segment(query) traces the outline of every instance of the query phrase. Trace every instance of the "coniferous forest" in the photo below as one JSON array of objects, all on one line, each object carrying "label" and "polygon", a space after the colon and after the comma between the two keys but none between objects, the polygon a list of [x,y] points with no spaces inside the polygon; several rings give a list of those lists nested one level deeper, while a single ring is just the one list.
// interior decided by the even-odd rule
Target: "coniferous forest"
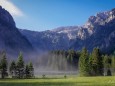
[{"label": "coniferous forest", "polygon": [[[99,48],[94,48],[92,52],[87,52],[89,51],[85,48],[84,48],[80,51],[70,50],[66,51],[62,50],[58,50],[49,52],[46,58],[47,58],[46,65],[48,65],[48,67],[52,67],[54,71],[55,70],[64,71],[75,70],[79,71],[79,76],[114,76],[115,74],[115,53],[111,54],[112,55],[103,54],[100,50]],[[11,77],[14,78],[34,78],[34,67],[32,63],[32,62],[25,64],[22,53],[19,54],[17,61],[14,61],[14,60],[9,63],[8,64],[6,53],[7,52],[3,51],[0,56],[0,74],[2,79],[5,78]]]},{"label": "coniferous forest", "polygon": [[32,62],[31,62],[27,64],[24,63],[26,62],[24,62],[22,53],[19,54],[17,61],[14,61],[14,60],[10,63],[8,63],[7,56],[6,57],[6,52],[4,51],[3,50],[0,56],[0,75],[2,79],[10,77],[8,78],[33,78],[34,76],[34,68]]},{"label": "coniferous forest", "polygon": [[[52,62],[50,58],[49,61],[50,59],[50,64],[55,67],[56,64],[60,65],[61,63],[61,67],[62,67],[64,68],[60,68],[60,66],[56,66],[59,68],[57,69],[67,70],[68,67],[66,66],[71,66],[77,69],[78,71],[79,69],[79,75],[82,76],[110,76],[115,75],[115,56],[114,52],[113,54],[108,54],[110,55],[101,52],[99,48],[94,48],[92,52],[87,52],[89,51],[85,48],[84,48],[80,51],[70,50],[66,51],[62,50],[61,51],[59,50],[50,52],[51,57],[50,55],[50,57],[53,59],[54,58],[54,54],[57,59],[55,63],[53,60]],[[61,55],[61,58],[64,58],[62,59],[60,59],[60,58]],[[68,69],[71,70],[71,67]],[[68,62],[69,64],[69,65],[67,64]],[[53,55],[51,55],[52,53]]]}]

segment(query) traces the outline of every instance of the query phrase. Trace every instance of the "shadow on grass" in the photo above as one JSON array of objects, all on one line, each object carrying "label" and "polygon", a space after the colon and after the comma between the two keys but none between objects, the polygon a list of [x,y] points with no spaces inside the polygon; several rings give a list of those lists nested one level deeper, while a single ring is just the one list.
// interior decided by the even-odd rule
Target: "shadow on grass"
[{"label": "shadow on grass", "polygon": [[39,83],[35,82],[37,83],[0,83],[0,86],[76,86],[74,85],[75,83],[61,82],[62,83],[58,82],[52,82],[54,83],[45,82]]},{"label": "shadow on grass", "polygon": [[91,84],[86,82],[85,84],[85,82],[81,83],[77,83],[76,81],[76,83],[64,82],[52,82],[54,83],[50,82],[51,83],[47,82],[41,82],[43,83],[39,82],[40,83],[35,82],[37,83],[0,83],[0,86],[114,86],[114,84],[109,85],[105,84],[107,85],[103,84],[105,85],[93,84]]}]

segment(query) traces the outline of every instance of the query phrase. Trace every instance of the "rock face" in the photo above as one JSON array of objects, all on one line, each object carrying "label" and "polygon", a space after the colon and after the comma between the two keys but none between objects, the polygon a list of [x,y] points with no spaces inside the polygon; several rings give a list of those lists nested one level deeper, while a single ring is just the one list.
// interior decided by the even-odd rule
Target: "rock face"
[{"label": "rock face", "polygon": [[67,50],[68,49],[72,49],[81,50],[82,47],[87,47],[90,52],[94,47],[98,47],[105,52],[113,52],[111,51],[115,50],[115,17],[115,9],[112,9],[112,10],[104,12],[98,13],[97,12],[96,16],[91,16],[86,23],[82,26],[75,26],[61,27],[51,30],[47,31],[39,32],[24,30],[20,30],[21,33],[28,38],[28,39],[35,48],[36,46],[36,49],[49,50],[63,49]]},{"label": "rock face", "polygon": [[33,50],[33,48],[31,44],[26,37],[23,36],[16,27],[15,23],[12,17],[9,12],[4,9],[0,6],[0,50],[5,50],[9,53],[13,53],[11,52],[15,53],[13,52],[17,53],[21,51],[23,52],[27,52],[31,50]]}]

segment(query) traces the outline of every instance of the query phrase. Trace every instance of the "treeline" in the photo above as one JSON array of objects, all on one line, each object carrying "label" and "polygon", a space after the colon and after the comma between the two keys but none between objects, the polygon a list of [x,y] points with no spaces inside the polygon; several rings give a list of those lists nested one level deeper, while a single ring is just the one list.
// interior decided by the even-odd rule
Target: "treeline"
[{"label": "treeline", "polygon": [[98,48],[94,48],[92,52],[93,53],[89,53],[87,49],[85,48],[83,48],[81,52],[81,54],[79,58],[79,70],[80,76],[100,76],[107,75],[108,76],[115,75],[115,57],[114,53],[113,55],[108,55],[110,56],[106,55],[103,55]]},{"label": "treeline", "polygon": [[0,55],[0,76],[2,79],[10,77],[15,78],[30,78],[34,77],[34,70],[32,62],[30,62],[30,63],[25,65],[25,62],[24,62],[22,53],[19,54],[17,61],[12,61],[8,66],[8,63],[6,53],[4,50]]},{"label": "treeline", "polygon": [[55,50],[57,51],[53,51],[49,52],[47,63],[47,65],[55,70],[65,71],[70,70],[70,71],[75,70],[77,70],[77,66],[78,60],[80,55],[79,52],[77,52],[73,50],[63,51],[65,50]]},{"label": "treeline", "polygon": [[75,68],[79,70],[80,77],[81,76],[106,76],[115,75],[115,53],[110,55],[103,54],[100,50],[99,48],[94,48],[92,52],[91,53],[89,52],[88,51],[86,48],[84,48],[80,51],[70,50],[64,51],[66,50],[60,50],[52,51],[49,53],[49,57],[48,57],[49,59],[47,60],[48,64],[46,65],[48,65],[54,68],[54,69],[63,70],[73,70],[73,68]]}]

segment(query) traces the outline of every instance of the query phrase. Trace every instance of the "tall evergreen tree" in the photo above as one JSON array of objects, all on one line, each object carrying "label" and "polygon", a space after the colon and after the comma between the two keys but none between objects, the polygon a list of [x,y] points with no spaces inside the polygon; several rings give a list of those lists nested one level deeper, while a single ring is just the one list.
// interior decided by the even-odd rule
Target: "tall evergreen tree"
[{"label": "tall evergreen tree", "polygon": [[89,75],[92,75],[93,74],[92,61],[92,54],[90,54],[89,57]]},{"label": "tall evergreen tree", "polygon": [[91,74],[95,76],[98,75],[103,75],[103,61],[102,57],[100,53],[100,50],[98,48],[94,48],[92,54],[92,73],[94,74]]},{"label": "tall evergreen tree", "polygon": [[10,65],[10,72],[12,76],[13,77],[11,78],[16,77],[16,65],[15,61],[12,61]]},{"label": "tall evergreen tree", "polygon": [[28,64],[27,66],[26,64],[25,71],[26,78],[29,78],[30,76],[30,72]]},{"label": "tall evergreen tree", "polygon": [[115,74],[115,55],[112,55],[112,66],[113,74]]},{"label": "tall evergreen tree", "polygon": [[104,77],[107,73],[108,65],[107,61],[108,55],[103,55],[103,59],[104,71]]},{"label": "tall evergreen tree", "polygon": [[88,52],[86,48],[83,48],[81,54],[80,58],[79,59],[79,70],[80,76],[88,76],[89,74],[89,65],[88,56],[89,58]]},{"label": "tall evergreen tree", "polygon": [[112,56],[105,55],[104,58],[103,63],[104,61],[104,74],[107,75],[112,75],[109,73],[113,71],[111,71],[112,67]]},{"label": "tall evergreen tree", "polygon": [[22,53],[20,53],[18,58],[17,65],[17,74],[18,78],[23,78],[24,76],[24,64],[23,57]]},{"label": "tall evergreen tree", "polygon": [[0,64],[0,70],[2,79],[4,79],[7,75],[8,77],[7,68],[8,67],[7,64],[6,52],[4,50],[2,53],[2,56]]},{"label": "tall evergreen tree", "polygon": [[34,68],[32,62],[30,62],[28,66],[29,67],[30,77],[33,77],[34,75]]}]

